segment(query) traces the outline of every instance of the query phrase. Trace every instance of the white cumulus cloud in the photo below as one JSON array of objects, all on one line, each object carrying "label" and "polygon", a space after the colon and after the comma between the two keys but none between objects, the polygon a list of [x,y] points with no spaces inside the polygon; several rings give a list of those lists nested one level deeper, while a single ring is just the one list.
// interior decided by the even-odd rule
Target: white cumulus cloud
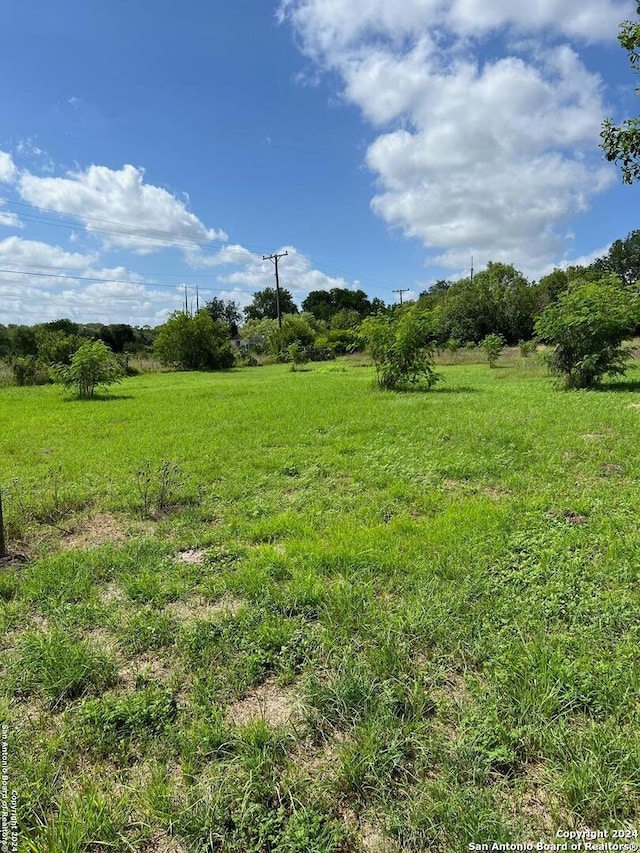
[{"label": "white cumulus cloud", "polygon": [[194,214],[188,210],[186,204],[165,189],[145,182],[143,170],[128,164],[116,171],[105,166],[92,165],[84,171],[71,173],[64,177],[42,177],[27,172],[21,175],[18,185],[21,198],[32,205],[77,217],[84,225],[86,231],[99,237],[105,247],[125,249],[140,254],[148,254],[167,246],[186,248],[216,240],[226,240],[227,236],[223,231],[209,228]]},{"label": "white cumulus cloud", "polygon": [[[288,254],[279,260],[279,272],[280,286],[290,291],[296,300],[302,300],[311,290],[326,290],[336,287],[348,287],[347,281],[340,277],[333,277],[313,267],[311,260],[292,246],[284,246],[278,253],[287,252]],[[240,263],[240,267],[232,272],[217,276],[218,282],[232,285],[237,289],[255,291],[275,286],[274,263],[268,260],[263,260],[262,255],[247,253],[247,257],[225,255],[225,248],[220,252],[221,263],[236,264]]]},{"label": "white cumulus cloud", "polygon": [[0,182],[5,183],[12,183],[15,179],[17,175],[17,169],[11,155],[8,152],[0,151]]},{"label": "white cumulus cloud", "polygon": [[571,252],[569,222],[589,207],[591,199],[615,181],[615,172],[603,162],[598,146],[601,121],[606,113],[601,77],[587,68],[579,52],[584,43],[614,38],[620,20],[632,10],[629,3],[612,0],[586,0],[578,7],[567,0],[540,0],[532,4],[517,4],[509,0],[284,0],[279,17],[294,27],[303,52],[322,68],[339,74],[344,101],[356,105],[378,134],[367,150],[365,162],[377,180],[371,209],[390,225],[421,241],[430,251],[430,261],[452,268],[467,267],[472,252],[479,258],[510,261],[532,274]]}]

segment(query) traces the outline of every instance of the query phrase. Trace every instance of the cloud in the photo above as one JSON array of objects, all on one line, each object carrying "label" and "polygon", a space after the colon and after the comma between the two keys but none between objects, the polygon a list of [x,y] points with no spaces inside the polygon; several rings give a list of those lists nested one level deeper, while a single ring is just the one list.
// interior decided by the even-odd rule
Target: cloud
[{"label": "cloud", "polygon": [[[279,261],[280,286],[291,292],[296,299],[301,300],[311,291],[321,289],[325,290],[334,287],[348,287],[347,281],[340,277],[333,277],[313,267],[309,258],[291,246],[286,246],[277,251],[289,253]],[[242,259],[241,268],[230,273],[218,276],[217,281],[223,284],[230,284],[238,288],[254,291],[275,286],[274,267],[271,261],[262,259],[262,255],[249,253]],[[228,254],[223,262],[229,264],[238,264],[238,256],[230,257]],[[224,256],[224,248],[219,255]]]},{"label": "cloud", "polygon": [[[23,228],[24,224],[16,213],[0,210],[0,226],[12,228]],[[0,198],[0,207],[5,203]]]},{"label": "cloud", "polygon": [[96,256],[68,252],[62,248],[45,242],[25,239],[16,236],[12,236],[0,241],[0,266],[6,268],[7,266],[52,269],[54,273],[60,270],[74,271],[87,269],[96,261]]},{"label": "cloud", "polygon": [[[169,313],[183,307],[183,284],[167,285],[147,280],[124,266],[111,267],[99,266],[99,255],[71,252],[49,243],[13,236],[0,241],[0,303],[3,307],[2,322],[31,324],[66,317],[79,322],[121,322],[137,325],[158,325],[165,321]],[[221,268],[213,286],[199,286],[200,306],[214,297],[236,301],[240,308],[250,304],[254,291],[274,286],[274,265],[243,247],[237,245],[222,248],[216,255],[204,259],[208,266]],[[299,304],[311,290],[350,286],[346,279],[332,277],[314,268],[309,258],[289,245],[278,252],[288,252],[279,265],[281,286],[291,292]],[[196,283],[186,275],[183,280],[188,288],[190,302],[195,306]]]},{"label": "cloud", "polygon": [[13,183],[17,175],[17,169],[10,154],[8,152],[0,151],[0,183]]},{"label": "cloud", "polygon": [[65,177],[41,177],[27,172],[21,175],[18,186],[21,198],[32,205],[76,217],[84,224],[86,231],[99,237],[105,247],[125,249],[142,255],[170,246],[187,249],[216,240],[227,240],[227,235],[222,231],[206,227],[197,216],[189,211],[185,203],[164,189],[144,182],[144,170],[126,164],[121,170],[112,170],[105,166],[92,165],[84,171],[70,173]]},{"label": "cloud", "polygon": [[549,30],[564,38],[578,38],[587,42],[598,42],[616,37],[619,21],[632,15],[633,3],[608,0],[585,0],[577,6],[574,0],[538,0],[534,3],[515,3],[511,0],[283,0],[277,13],[280,21],[288,21],[299,34],[304,51],[314,59],[333,59],[360,47],[363,42],[384,40],[398,44],[421,37],[427,31],[450,34],[456,37],[482,37],[500,30],[508,30],[516,34],[534,34]]},{"label": "cloud", "polygon": [[470,256],[513,262],[531,274],[570,251],[569,222],[588,208],[593,197],[611,185],[616,176],[610,166],[604,165],[598,148],[600,124],[605,113],[602,78],[588,70],[578,52],[578,43],[614,38],[619,22],[630,10],[630,4],[604,0],[586,0],[578,8],[567,0],[541,0],[532,4],[516,4],[507,0],[287,0],[280,6],[280,19],[293,25],[303,52],[322,68],[338,73],[344,100],[358,107],[378,134],[366,151],[365,162],[377,180],[371,209],[391,227],[421,241],[431,252],[430,261],[449,268],[467,267]]},{"label": "cloud", "polygon": [[82,322],[121,322],[145,324],[151,321],[163,322],[169,312],[181,306],[179,289],[154,288],[153,284],[142,283],[140,276],[124,267],[97,267],[97,255],[69,252],[61,247],[42,242],[13,236],[0,241],[0,299],[3,323],[31,324],[66,317]]},{"label": "cloud", "polygon": [[206,255],[199,249],[189,250],[184,257],[191,267],[195,269],[202,268],[209,268],[232,264],[239,264],[245,262],[252,262],[255,258],[262,257],[253,253],[239,244],[229,244],[221,249],[213,255]]}]

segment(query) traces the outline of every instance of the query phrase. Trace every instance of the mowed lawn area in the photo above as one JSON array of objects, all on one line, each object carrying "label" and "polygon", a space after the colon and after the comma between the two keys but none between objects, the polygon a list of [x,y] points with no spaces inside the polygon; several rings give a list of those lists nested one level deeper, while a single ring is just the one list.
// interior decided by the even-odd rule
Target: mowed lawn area
[{"label": "mowed lawn area", "polygon": [[295,372],[279,365],[214,374],[150,374],[126,379],[107,399],[73,402],[53,387],[0,389],[0,474],[10,550],[27,553],[30,561],[0,568],[0,714],[8,729],[9,788],[18,791],[19,851],[62,853],[99,850],[324,853],[332,851],[462,851],[471,843],[556,841],[556,830],[634,828],[640,806],[640,396],[636,369],[625,381],[599,391],[563,393],[533,360],[517,359],[507,366],[457,365],[438,368],[446,380],[429,393],[393,394],[374,390],[371,369],[346,360]]}]

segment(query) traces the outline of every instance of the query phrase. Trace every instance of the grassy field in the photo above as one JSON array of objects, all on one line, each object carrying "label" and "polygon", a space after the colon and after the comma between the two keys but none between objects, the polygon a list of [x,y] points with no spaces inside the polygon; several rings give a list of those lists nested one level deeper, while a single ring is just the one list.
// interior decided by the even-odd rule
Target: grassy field
[{"label": "grassy field", "polygon": [[0,569],[1,684],[0,715],[8,728],[9,787],[17,790],[21,852],[68,853],[99,850],[324,853],[331,851],[462,851],[471,843],[554,841],[557,829],[633,829],[640,809],[640,470],[638,373],[601,391],[562,393],[533,361],[515,360],[508,366],[458,365],[439,368],[446,381],[426,395],[375,392],[370,369],[344,361],[297,372],[274,366],[217,374],[147,374],[127,380],[103,401],[73,402],[52,387],[6,388],[0,392],[0,474],[10,546],[31,560]]}]

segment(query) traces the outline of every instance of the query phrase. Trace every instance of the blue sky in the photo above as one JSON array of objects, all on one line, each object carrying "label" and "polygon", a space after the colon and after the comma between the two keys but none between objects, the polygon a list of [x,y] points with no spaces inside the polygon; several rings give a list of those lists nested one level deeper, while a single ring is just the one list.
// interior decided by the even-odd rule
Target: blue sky
[{"label": "blue sky", "polygon": [[490,260],[510,261],[534,279],[556,266],[594,257],[638,226],[639,188],[623,186],[614,166],[604,163],[597,141],[602,118],[638,115],[637,83],[616,40],[619,21],[634,16],[633,3],[616,0],[540,0],[523,6],[504,0],[279,0],[135,4],[4,0],[0,76],[0,323],[32,323],[64,316],[78,320],[156,325],[181,304],[183,284],[203,301],[217,294],[246,305],[254,291],[273,283],[273,268],[261,254],[289,250],[281,265],[282,282],[300,302],[310,290],[346,285],[392,302],[394,287],[418,292],[439,278],[463,275],[473,254],[477,270]]}]

